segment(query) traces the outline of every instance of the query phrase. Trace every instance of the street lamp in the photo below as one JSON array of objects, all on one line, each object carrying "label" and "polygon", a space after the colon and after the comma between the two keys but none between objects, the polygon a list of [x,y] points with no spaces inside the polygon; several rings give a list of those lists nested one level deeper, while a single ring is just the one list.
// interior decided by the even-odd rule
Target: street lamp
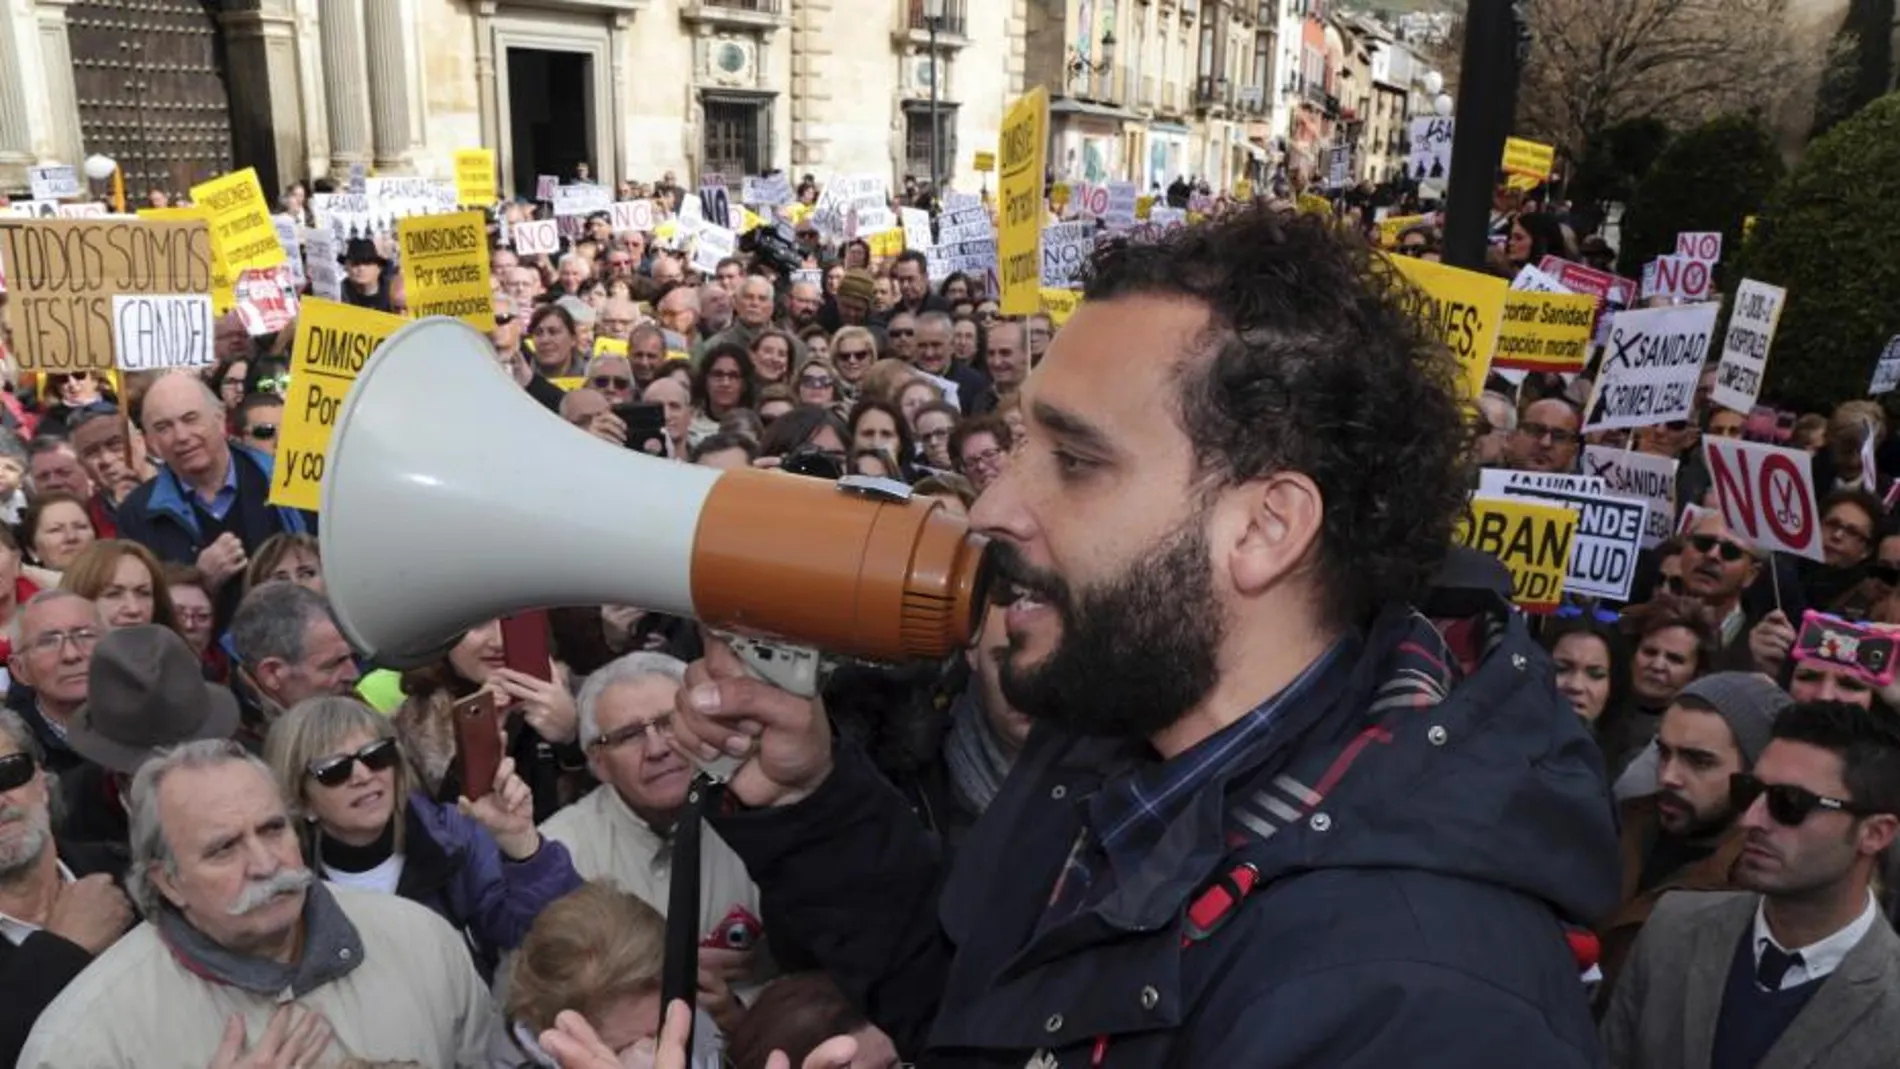
[{"label": "street lamp", "polygon": [[97,182],[112,178],[112,193],[115,213],[122,214],[126,211],[124,185],[122,172],[116,160],[100,154],[94,154],[86,158],[82,164],[82,169],[90,181]]},{"label": "street lamp", "polygon": [[1068,75],[1071,80],[1084,74],[1099,74],[1112,69],[1118,43],[1112,29],[1105,29],[1100,41],[1101,57],[1100,62],[1090,62],[1078,51],[1071,48],[1071,57],[1067,66]]},{"label": "street lamp", "polygon": [[940,74],[937,56],[937,33],[945,12],[945,0],[923,0],[923,9],[929,35],[930,93],[931,197],[941,204],[941,157],[940,136],[941,130],[939,108],[940,92],[939,88]]}]

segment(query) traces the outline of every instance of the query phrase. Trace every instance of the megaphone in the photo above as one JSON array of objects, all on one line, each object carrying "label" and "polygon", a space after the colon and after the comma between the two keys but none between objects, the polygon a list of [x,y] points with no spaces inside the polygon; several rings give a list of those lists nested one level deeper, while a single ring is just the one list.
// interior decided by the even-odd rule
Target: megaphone
[{"label": "megaphone", "polygon": [[820,479],[763,470],[721,471],[632,452],[579,431],[529,397],[498,364],[488,338],[460,320],[436,316],[401,327],[373,353],[345,398],[333,430],[320,499],[320,539],[327,592],[340,628],[356,648],[385,665],[407,668],[435,661],[470,627],[505,614],[534,608],[618,604],[697,619],[716,628],[876,662],[942,657],[970,643],[980,619],[987,582],[985,540],[929,499],[898,493],[863,493]]}]

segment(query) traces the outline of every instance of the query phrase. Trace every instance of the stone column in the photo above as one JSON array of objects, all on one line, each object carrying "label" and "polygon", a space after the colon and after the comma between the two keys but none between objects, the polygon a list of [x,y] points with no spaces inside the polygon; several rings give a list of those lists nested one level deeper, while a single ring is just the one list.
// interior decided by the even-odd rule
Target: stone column
[{"label": "stone column", "polygon": [[339,177],[346,174],[352,164],[371,161],[371,129],[368,96],[369,73],[365,58],[363,0],[319,0],[319,26],[332,172]]},{"label": "stone column", "polygon": [[[473,6],[474,55],[482,141],[483,146],[498,147],[503,143],[499,122],[497,70],[492,28],[492,21],[496,7],[494,0],[481,0]],[[512,172],[502,161],[502,154],[498,154],[498,179],[503,193],[512,191]]]},{"label": "stone column", "polygon": [[73,0],[37,0],[35,9],[47,101],[51,119],[50,142],[56,159],[77,166],[87,154],[82,133],[67,26],[67,7]]},{"label": "stone column", "polygon": [[231,85],[238,89],[230,95],[234,159],[255,165],[263,189],[273,204],[282,188],[304,177],[309,166],[297,69],[297,31],[293,0],[229,0],[218,16],[224,32],[227,72]]},{"label": "stone column", "polygon": [[0,187],[17,187],[24,192],[26,185],[25,168],[35,163],[25,84],[27,68],[20,50],[20,38],[14,25],[14,15],[8,7],[0,4]]},{"label": "stone column", "polygon": [[368,45],[368,70],[373,130],[374,162],[379,171],[404,173],[412,171],[409,86],[410,74],[406,43],[411,33],[403,4],[396,0],[374,0],[367,5],[366,34]]}]

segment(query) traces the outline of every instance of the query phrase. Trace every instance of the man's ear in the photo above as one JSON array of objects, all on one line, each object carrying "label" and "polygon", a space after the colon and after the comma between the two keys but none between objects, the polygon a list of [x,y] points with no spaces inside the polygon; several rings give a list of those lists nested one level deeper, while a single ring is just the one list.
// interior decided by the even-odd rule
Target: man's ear
[{"label": "man's ear", "polygon": [[278,693],[290,670],[288,662],[280,658],[267,657],[260,660],[255,668],[251,672],[253,679],[262,690],[271,693]]},{"label": "man's ear", "polygon": [[147,875],[152,886],[159,891],[162,897],[176,909],[183,910],[183,897],[177,887],[175,878],[167,865],[159,860],[148,861]]},{"label": "man's ear", "polygon": [[8,656],[7,665],[11,676],[15,679],[29,687],[36,685],[31,676],[28,659],[16,649]]},{"label": "man's ear", "polygon": [[1310,477],[1296,472],[1279,472],[1248,484],[1241,488],[1245,525],[1230,554],[1231,581],[1242,596],[1257,595],[1304,568],[1320,538],[1324,516],[1324,502],[1320,490]]},{"label": "man's ear", "polygon": [[1892,814],[1879,814],[1863,818],[1859,832],[1859,849],[1862,854],[1873,856],[1887,850],[1894,842],[1900,831],[1900,817]]}]

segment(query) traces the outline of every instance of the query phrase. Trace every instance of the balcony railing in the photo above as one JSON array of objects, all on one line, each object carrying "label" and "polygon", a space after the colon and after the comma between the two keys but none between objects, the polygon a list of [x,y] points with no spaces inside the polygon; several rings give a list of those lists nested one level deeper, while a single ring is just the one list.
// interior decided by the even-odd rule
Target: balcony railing
[{"label": "balcony railing", "polygon": [[[944,15],[938,20],[937,31],[941,34],[965,36],[967,26],[964,0],[943,0]],[[928,32],[930,26],[925,11],[925,0],[910,0],[908,7],[908,27],[914,31]],[[768,2],[776,4],[782,0],[745,0],[745,2]]]},{"label": "balcony railing", "polygon": [[699,0],[700,6],[774,15],[781,14],[784,0]]}]

